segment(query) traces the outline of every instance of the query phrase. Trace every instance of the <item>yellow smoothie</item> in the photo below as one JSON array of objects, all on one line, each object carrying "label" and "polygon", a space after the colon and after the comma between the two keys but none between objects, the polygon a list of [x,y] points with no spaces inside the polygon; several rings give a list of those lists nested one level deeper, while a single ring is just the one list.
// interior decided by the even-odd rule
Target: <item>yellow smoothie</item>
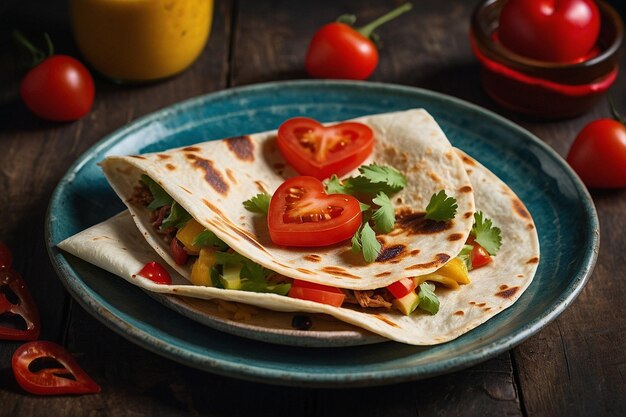
[{"label": "yellow smoothie", "polygon": [[204,48],[210,32],[213,10],[213,0],[69,0],[71,18],[75,39],[80,50],[89,64],[102,74],[115,80],[131,82],[156,80],[168,77],[182,71],[194,62]]}]

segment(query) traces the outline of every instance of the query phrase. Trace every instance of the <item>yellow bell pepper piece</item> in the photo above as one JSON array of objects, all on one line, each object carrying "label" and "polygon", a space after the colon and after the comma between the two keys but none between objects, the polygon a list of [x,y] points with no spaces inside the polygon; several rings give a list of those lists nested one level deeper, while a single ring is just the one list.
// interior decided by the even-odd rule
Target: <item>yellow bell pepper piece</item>
[{"label": "yellow bell pepper piece", "polygon": [[203,226],[194,219],[190,219],[182,228],[177,231],[176,237],[185,247],[185,248],[189,254],[196,255],[198,254],[201,248],[193,245],[193,243],[196,237],[205,230],[205,227]]},{"label": "yellow bell pepper piece", "polygon": [[417,287],[426,281],[432,282],[436,282],[448,288],[453,289],[459,289],[459,284],[455,280],[447,276],[441,275],[436,272],[425,275],[413,278],[414,281]]},{"label": "yellow bell pepper piece", "polygon": [[440,268],[436,273],[449,277],[456,281],[459,284],[469,284],[470,280],[467,268],[465,263],[461,259],[457,258],[453,258],[453,259]]},{"label": "yellow bell pepper piece", "polygon": [[212,286],[211,273],[211,268],[216,264],[215,250],[208,248],[201,248],[199,251],[199,256],[193,265],[191,275],[191,280],[194,285],[205,286]]},{"label": "yellow bell pepper piece", "polygon": [[417,286],[426,281],[437,282],[451,289],[458,289],[460,285],[469,284],[470,280],[467,268],[464,262],[458,258],[454,258],[435,272],[414,278],[414,281]]}]

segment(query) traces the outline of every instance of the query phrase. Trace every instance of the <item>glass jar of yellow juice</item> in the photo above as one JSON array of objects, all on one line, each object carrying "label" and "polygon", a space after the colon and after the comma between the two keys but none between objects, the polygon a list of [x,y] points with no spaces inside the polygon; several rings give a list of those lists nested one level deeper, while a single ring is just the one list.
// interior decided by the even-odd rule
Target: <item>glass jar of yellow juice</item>
[{"label": "glass jar of yellow juice", "polygon": [[87,62],[96,70],[107,77],[119,82],[140,82],[158,80],[171,76],[182,71],[192,64],[200,54],[209,36],[213,11],[213,0],[69,0],[70,14],[75,39],[80,50]]}]

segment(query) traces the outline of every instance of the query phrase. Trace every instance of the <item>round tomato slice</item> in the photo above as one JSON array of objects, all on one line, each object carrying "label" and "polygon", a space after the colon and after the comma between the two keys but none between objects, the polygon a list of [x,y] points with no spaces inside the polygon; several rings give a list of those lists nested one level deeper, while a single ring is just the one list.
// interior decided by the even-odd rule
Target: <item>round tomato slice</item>
[{"label": "round tomato slice", "polygon": [[302,299],[330,305],[337,307],[341,306],[345,298],[345,294],[338,288],[299,280],[294,280],[292,286],[289,291],[288,296],[294,298]]},{"label": "round tomato slice", "polygon": [[361,165],[373,150],[374,142],[373,131],[365,124],[354,122],[346,122],[328,126],[324,126],[312,118],[297,117],[288,120],[281,125],[278,130],[278,146],[285,159],[300,174],[314,177],[320,180],[326,179],[333,175],[341,176],[351,171]]},{"label": "round tomato slice", "polygon": [[275,192],[270,202],[268,214],[268,227],[271,240],[277,245],[307,247],[328,246],[351,238],[360,226],[362,218],[359,201],[352,196],[341,194],[326,194],[322,182],[315,178],[303,176],[287,179]]}]

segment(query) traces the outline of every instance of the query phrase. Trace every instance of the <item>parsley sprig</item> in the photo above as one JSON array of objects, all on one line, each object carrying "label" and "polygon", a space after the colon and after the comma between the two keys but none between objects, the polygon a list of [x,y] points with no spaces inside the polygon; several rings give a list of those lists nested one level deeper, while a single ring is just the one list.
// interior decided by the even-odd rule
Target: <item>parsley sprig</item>
[{"label": "parsley sprig", "polygon": [[398,170],[392,167],[372,164],[359,167],[360,175],[340,180],[335,174],[325,183],[327,194],[349,194],[372,203],[370,204],[360,202],[363,219],[361,227],[357,230],[352,239],[352,249],[354,253],[362,252],[365,261],[369,263],[374,262],[380,253],[382,247],[376,237],[376,233],[388,233],[393,229],[395,222],[395,210],[389,197],[399,191],[406,186],[406,177]]},{"label": "parsley sprig", "polygon": [[435,285],[427,282],[420,284],[419,298],[420,296],[418,307],[423,310],[428,312],[432,315],[435,315],[439,311],[440,303],[438,298],[435,293]]},{"label": "parsley sprig", "polygon": [[[498,227],[495,227],[490,219],[485,217],[481,211],[474,212],[474,223],[472,228],[470,234],[478,244],[480,244],[491,256],[495,256],[500,249],[502,240],[501,231]],[[471,253],[473,249],[473,245],[465,244],[457,257],[463,261],[469,270],[473,269],[471,258]]]},{"label": "parsley sprig", "polygon": [[501,246],[501,230],[493,225],[491,220],[483,216],[481,210],[474,213],[474,224],[471,231],[471,235],[474,236],[476,242],[485,248],[490,255],[494,256],[499,250]]},{"label": "parsley sprig", "polygon": [[403,189],[406,185],[406,177],[398,170],[390,166],[379,165],[374,163],[373,164],[361,166],[359,169],[360,175],[341,180],[335,175],[325,182],[327,194],[348,194],[357,196],[360,195],[375,195],[381,192],[389,196],[394,194]]},{"label": "parsley sprig", "polygon": [[271,198],[270,194],[264,193],[260,193],[243,202],[244,208],[252,212],[263,214],[267,215]]},{"label": "parsley sprig", "polygon": [[458,206],[455,198],[447,196],[445,190],[442,190],[437,193],[433,194],[426,208],[426,213],[425,218],[436,221],[447,221],[452,219],[456,214]]}]

